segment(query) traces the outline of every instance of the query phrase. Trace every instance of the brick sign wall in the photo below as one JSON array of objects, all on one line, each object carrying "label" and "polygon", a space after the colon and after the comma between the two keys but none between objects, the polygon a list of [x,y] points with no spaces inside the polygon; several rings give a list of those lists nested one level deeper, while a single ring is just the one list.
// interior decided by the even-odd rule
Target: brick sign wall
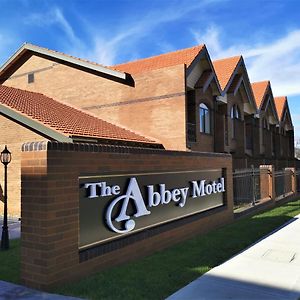
[{"label": "brick sign wall", "polygon": [[[21,229],[22,249],[21,280],[25,284],[34,288],[46,289],[61,283],[79,278],[93,272],[143,256],[232,221],[233,217],[231,156],[223,154],[194,153],[84,144],[66,144],[54,142],[24,143],[22,155],[22,197],[21,204],[22,225]],[[107,201],[99,213],[100,219],[105,220],[104,212],[108,209],[111,201],[127,196],[136,204],[132,212],[137,211],[139,194],[144,201],[145,207],[152,215],[154,221],[140,211],[140,215],[129,217],[136,223],[136,229],[123,236],[111,229],[116,225],[122,231],[125,227],[124,220],[112,211],[113,221],[120,220],[110,228],[104,220],[102,225],[114,238],[105,241],[97,240],[97,231],[95,235],[96,240],[89,241],[82,247],[81,231],[83,226],[81,200]],[[168,197],[167,188],[171,195],[169,200],[158,198],[159,185],[165,180],[164,195]],[[194,199],[203,200],[203,204],[191,211],[189,207]],[[105,190],[113,195],[101,195],[104,182],[114,190]],[[89,183],[94,177],[95,191],[91,185],[84,189],[83,184]],[[158,208],[158,199],[169,203],[163,203],[164,210]],[[174,209],[165,220],[163,214],[169,212],[167,205]],[[157,207],[149,206],[149,199],[154,203]],[[146,176],[153,173],[158,174],[152,178]],[[184,213],[178,213],[181,204]],[[169,179],[162,174],[168,172]],[[210,195],[214,203],[210,205]],[[136,181],[135,191],[133,177]],[[114,176],[120,177],[115,181]],[[84,227],[85,233],[89,228]],[[138,176],[143,173],[144,178]],[[189,176],[184,176],[188,172]]]}]

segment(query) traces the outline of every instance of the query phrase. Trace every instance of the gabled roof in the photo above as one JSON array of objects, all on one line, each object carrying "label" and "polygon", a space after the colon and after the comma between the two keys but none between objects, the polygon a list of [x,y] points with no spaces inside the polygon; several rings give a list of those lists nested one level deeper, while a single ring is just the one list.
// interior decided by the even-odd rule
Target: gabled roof
[{"label": "gabled roof", "polygon": [[31,128],[52,139],[63,141],[67,141],[78,140],[88,138],[103,140],[118,141],[134,142],[147,144],[160,145],[159,143],[128,130],[112,124],[82,111],[61,103],[42,94],[0,85],[0,113],[1,113],[21,123],[26,126]]},{"label": "gabled roof", "polygon": [[1,66],[0,71],[0,78],[2,83],[8,77],[9,77],[14,65],[24,57],[28,57],[33,54],[52,60],[86,70],[101,75],[103,75],[109,78],[114,78],[119,81],[126,80],[126,73],[112,69],[99,64],[68,55],[64,53],[37,46],[29,43],[25,43]]},{"label": "gabled roof", "polygon": [[167,53],[138,60],[117,65],[111,66],[111,68],[132,74],[136,74],[138,73],[145,72],[162,68],[169,67],[181,64],[186,64],[187,67],[189,67],[198,54],[205,48],[205,45],[200,45],[194,47],[183,49],[176,51]]},{"label": "gabled roof", "polygon": [[278,97],[274,97],[274,100],[278,116],[281,122],[283,115],[284,109],[286,105],[287,101],[287,97],[285,96],[282,96]]},{"label": "gabled roof", "polygon": [[262,82],[257,82],[251,83],[251,85],[254,96],[258,110],[258,114],[262,111],[267,111],[269,107],[273,113],[273,115],[275,119],[277,125],[280,121],[277,111],[272,91],[270,81],[260,81]]},{"label": "gabled roof", "polygon": [[262,82],[257,82],[251,83],[252,88],[254,96],[258,109],[260,108],[263,102],[263,100],[265,96],[270,85],[270,81],[260,81]]},{"label": "gabled roof", "polygon": [[224,91],[232,78],[233,75],[241,60],[242,60],[242,56],[234,56],[236,57],[232,57],[216,60],[212,62],[220,85],[222,90],[223,91]]}]

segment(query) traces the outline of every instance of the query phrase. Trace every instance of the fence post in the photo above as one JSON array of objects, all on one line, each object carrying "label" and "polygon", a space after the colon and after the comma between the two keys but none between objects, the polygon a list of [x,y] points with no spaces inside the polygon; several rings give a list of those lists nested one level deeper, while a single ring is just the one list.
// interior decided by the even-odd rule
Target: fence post
[{"label": "fence post", "polygon": [[296,193],[297,189],[297,183],[296,179],[297,181],[295,170],[295,168],[291,167],[287,167],[289,168],[285,168],[285,172],[290,172],[291,178],[291,187],[292,193]]},{"label": "fence post", "polygon": [[260,183],[261,199],[268,198],[272,199],[270,200],[275,200],[276,195],[275,194],[275,183],[274,170],[274,166],[272,165],[260,165]]},{"label": "fence post", "polygon": [[251,172],[252,184],[252,205],[253,207],[256,203],[256,199],[255,186],[255,175],[254,166],[252,163],[251,167],[252,173]]}]

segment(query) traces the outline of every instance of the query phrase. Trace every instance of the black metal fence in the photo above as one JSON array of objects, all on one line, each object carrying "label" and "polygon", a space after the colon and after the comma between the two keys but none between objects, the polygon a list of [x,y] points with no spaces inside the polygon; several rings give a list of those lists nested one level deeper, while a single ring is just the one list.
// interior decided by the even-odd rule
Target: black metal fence
[{"label": "black metal fence", "polygon": [[[300,169],[296,170],[295,172],[291,169],[287,169],[276,171],[272,174],[270,170],[262,168],[263,169],[257,169],[253,168],[251,169],[235,170],[233,173],[233,187],[234,209],[236,209],[252,205],[252,206],[259,202],[261,199],[265,199],[271,196],[272,192],[270,188],[272,189],[272,180],[274,180],[275,188],[275,197],[280,199],[287,196],[292,192],[296,192],[300,193]],[[293,191],[293,182],[296,177],[296,191]],[[261,182],[264,182],[263,186],[261,188]]]},{"label": "black metal fence", "polygon": [[274,176],[275,174],[275,194],[276,198],[280,197],[284,197],[287,194],[291,192],[292,192],[292,179],[293,177],[292,170],[282,170],[278,171],[275,171]]},{"label": "black metal fence", "polygon": [[260,169],[256,169],[252,168],[253,169],[236,170],[233,174],[233,187],[234,207],[236,208],[250,204],[253,205],[261,198],[260,191]]}]

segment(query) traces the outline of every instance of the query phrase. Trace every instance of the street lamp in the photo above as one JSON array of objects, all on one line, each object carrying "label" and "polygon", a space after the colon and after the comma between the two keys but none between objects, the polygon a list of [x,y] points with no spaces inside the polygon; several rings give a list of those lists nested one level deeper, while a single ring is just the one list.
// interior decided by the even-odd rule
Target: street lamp
[{"label": "street lamp", "polygon": [[7,220],[7,165],[10,163],[11,159],[11,154],[9,150],[8,151],[7,146],[6,145],[4,149],[1,153],[0,157],[1,161],[4,165],[4,171],[5,169],[4,178],[4,216],[2,229],[1,246],[1,250],[4,250],[9,249],[9,238]]}]

